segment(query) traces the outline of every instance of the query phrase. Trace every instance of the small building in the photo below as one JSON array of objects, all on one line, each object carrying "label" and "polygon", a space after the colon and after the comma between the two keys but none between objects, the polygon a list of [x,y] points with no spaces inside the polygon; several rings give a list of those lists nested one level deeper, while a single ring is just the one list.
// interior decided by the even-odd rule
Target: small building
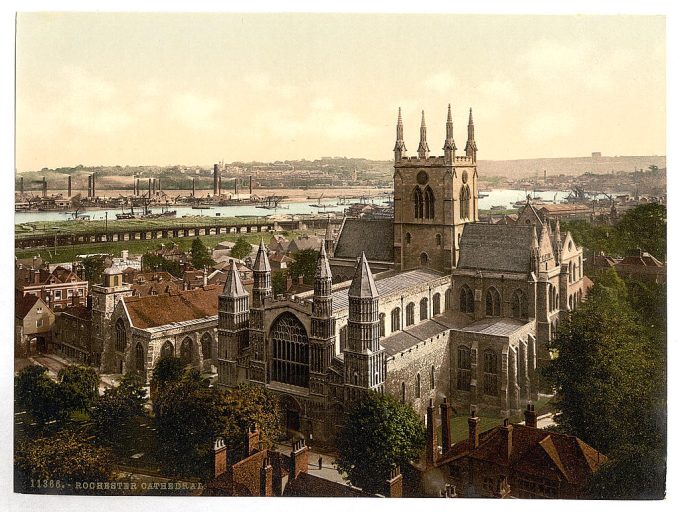
[{"label": "small building", "polygon": [[638,248],[627,252],[625,256],[614,265],[615,270],[620,276],[641,281],[661,284],[666,282],[666,269],[664,264],[649,253]]},{"label": "small building", "polygon": [[82,364],[96,366],[100,365],[100,356],[93,350],[92,343],[92,309],[85,306],[75,306],[57,314],[53,330],[55,349],[65,357],[78,362]]},{"label": "small building", "polygon": [[167,244],[161,244],[161,247],[154,252],[155,255],[160,256],[167,260],[177,262],[181,264],[186,264],[189,260],[188,256],[177,244],[173,243]]},{"label": "small building", "polygon": [[45,266],[37,267],[26,267],[19,265],[16,270],[15,287],[16,293],[23,296],[32,295],[39,297],[54,311],[62,310],[70,306],[85,305],[88,292],[88,281],[80,279],[74,271],[60,266],[51,271]]},{"label": "small building", "polygon": [[51,351],[51,330],[55,320],[55,315],[42,298],[32,294],[18,295],[15,302],[15,357],[26,357],[39,353]]}]

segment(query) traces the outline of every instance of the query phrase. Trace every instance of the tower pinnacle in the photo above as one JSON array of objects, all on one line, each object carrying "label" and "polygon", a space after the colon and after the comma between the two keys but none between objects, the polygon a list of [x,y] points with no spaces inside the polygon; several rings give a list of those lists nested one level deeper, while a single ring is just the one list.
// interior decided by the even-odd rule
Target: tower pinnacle
[{"label": "tower pinnacle", "polygon": [[451,109],[451,105],[449,103],[446,125],[446,136],[445,143],[443,148],[445,152],[445,156],[449,161],[453,160],[453,156],[455,156],[456,145],[453,136],[453,125]]},{"label": "tower pinnacle", "polygon": [[473,158],[473,161],[476,161],[477,146],[476,145],[474,131],[474,124],[473,120],[472,109],[470,108],[469,112],[468,133],[468,137],[465,149],[467,158]]},{"label": "tower pinnacle", "polygon": [[352,282],[349,289],[349,297],[362,298],[378,298],[378,292],[374,279],[364,252],[362,251]]},{"label": "tower pinnacle", "polygon": [[419,158],[424,159],[428,158],[429,154],[429,149],[426,138],[427,139],[425,119],[424,111],[423,109],[422,114],[420,132],[420,140],[418,150],[418,154]]},{"label": "tower pinnacle", "polygon": [[407,151],[403,138],[403,125],[401,111],[401,107],[399,107],[398,114],[397,126],[396,131],[396,140],[394,149],[395,155],[395,161],[397,161],[401,158],[402,154]]}]

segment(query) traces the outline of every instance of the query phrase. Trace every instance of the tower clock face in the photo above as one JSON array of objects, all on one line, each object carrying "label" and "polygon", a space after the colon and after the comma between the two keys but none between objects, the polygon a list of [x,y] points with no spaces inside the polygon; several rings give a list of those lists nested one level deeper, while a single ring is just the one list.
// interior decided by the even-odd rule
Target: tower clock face
[{"label": "tower clock face", "polygon": [[463,183],[467,183],[468,179],[468,174],[466,170],[464,170],[461,177]]},{"label": "tower clock face", "polygon": [[418,184],[423,185],[427,184],[429,177],[428,179],[428,175],[425,171],[421,171],[417,174],[416,179]]}]

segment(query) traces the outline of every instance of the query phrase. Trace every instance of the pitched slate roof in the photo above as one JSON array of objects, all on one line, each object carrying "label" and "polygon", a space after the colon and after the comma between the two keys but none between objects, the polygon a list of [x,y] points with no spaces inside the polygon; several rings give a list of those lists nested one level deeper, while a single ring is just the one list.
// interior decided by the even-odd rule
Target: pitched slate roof
[{"label": "pitched slate roof", "polygon": [[26,316],[31,310],[35,304],[39,299],[37,296],[30,294],[24,296],[18,297],[15,302],[15,317],[19,319],[23,320]]},{"label": "pitched slate roof", "polygon": [[231,297],[242,297],[248,295],[240,279],[240,274],[237,269],[234,260],[232,260],[227,275],[222,294]]},{"label": "pitched slate roof", "polygon": [[385,219],[375,220],[346,218],[343,224],[337,240],[334,252],[334,257],[341,258],[357,258],[364,251],[368,260],[377,261],[394,262],[394,236],[392,219]]},{"label": "pitched slate roof", "polygon": [[531,262],[532,226],[524,225],[514,225],[471,223],[465,225],[460,242],[460,255],[457,268],[485,270],[497,272],[531,272]]},{"label": "pitched slate roof", "polygon": [[186,321],[208,318],[217,315],[220,287],[215,285],[208,286],[191,290],[171,293],[166,295],[139,297],[127,297],[123,298],[124,303],[134,327],[145,329]]},{"label": "pitched slate roof", "polygon": [[392,356],[400,352],[416,345],[427,339],[450,330],[448,326],[441,323],[433,319],[429,319],[419,323],[402,331],[397,332],[380,340],[380,345],[384,347],[387,355]]},{"label": "pitched slate roof", "polygon": [[271,267],[268,258],[266,249],[263,240],[261,240],[256,257],[252,270],[260,272],[271,272]]},{"label": "pitched slate roof", "polygon": [[367,260],[365,255],[362,251],[359,262],[356,268],[354,276],[348,292],[349,297],[364,298],[375,298],[379,296],[377,288]]},{"label": "pitched slate roof", "polygon": [[322,478],[304,472],[299,474],[297,478],[290,481],[283,492],[283,496],[292,497],[372,497],[375,496],[348,485]]}]

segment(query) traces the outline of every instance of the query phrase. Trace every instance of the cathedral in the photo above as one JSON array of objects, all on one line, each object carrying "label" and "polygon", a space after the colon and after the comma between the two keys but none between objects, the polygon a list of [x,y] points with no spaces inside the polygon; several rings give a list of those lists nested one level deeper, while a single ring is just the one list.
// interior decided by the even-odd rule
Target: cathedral
[{"label": "cathedral", "polygon": [[[391,270],[372,273],[383,262],[367,259],[372,240],[385,240],[384,232],[371,234],[371,221],[352,222],[366,248],[353,247],[354,266],[352,279],[334,283],[328,250],[334,250],[328,240],[320,249],[313,291],[286,298],[272,296],[271,271],[264,244],[260,246],[253,269],[254,285],[251,297],[245,291],[237,273],[232,269],[219,300],[217,368],[219,385],[230,387],[245,382],[260,384],[279,395],[287,427],[318,439],[331,439],[343,422],[348,404],[369,390],[390,394],[409,404],[424,418],[429,401],[450,397],[457,411],[466,415],[470,409],[503,416],[520,413],[528,401],[538,398],[537,367],[549,357],[545,342],[553,335],[562,315],[576,306],[583,296],[583,251],[575,245],[570,235],[540,216],[529,202],[514,225],[479,224],[475,136],[473,118],[470,109],[464,155],[457,155],[450,105],[445,125],[444,156],[430,156],[424,112],[421,121],[417,156],[407,156],[401,110],[398,115],[394,153],[394,210]],[[341,231],[338,244],[353,237]]]},{"label": "cathedral", "polygon": [[[237,268],[231,267],[222,290],[210,286],[163,297],[133,297],[116,276],[107,275],[105,285],[93,288],[93,315],[108,327],[109,336],[102,335],[103,370],[150,372],[163,353],[179,355],[193,366],[218,368],[217,386],[232,387],[242,383],[260,384],[279,396],[285,425],[311,439],[331,441],[343,424],[349,404],[370,390],[391,395],[408,404],[424,419],[431,399],[438,403],[446,396],[457,413],[467,415],[471,410],[505,417],[520,413],[529,401],[537,399],[539,384],[536,368],[550,357],[545,346],[563,317],[581,301],[584,291],[582,250],[564,233],[527,202],[515,225],[479,223],[477,155],[473,118],[470,109],[464,153],[458,156],[450,105],[445,125],[444,156],[430,156],[424,112],[417,155],[407,157],[401,109],[398,116],[394,152],[394,218],[387,230],[385,221],[346,220],[336,243],[328,239],[320,248],[313,290],[290,297],[272,295],[272,272],[264,242],[260,246],[252,269],[254,281],[251,294],[245,289]],[[333,267],[344,279],[333,278]]]}]

